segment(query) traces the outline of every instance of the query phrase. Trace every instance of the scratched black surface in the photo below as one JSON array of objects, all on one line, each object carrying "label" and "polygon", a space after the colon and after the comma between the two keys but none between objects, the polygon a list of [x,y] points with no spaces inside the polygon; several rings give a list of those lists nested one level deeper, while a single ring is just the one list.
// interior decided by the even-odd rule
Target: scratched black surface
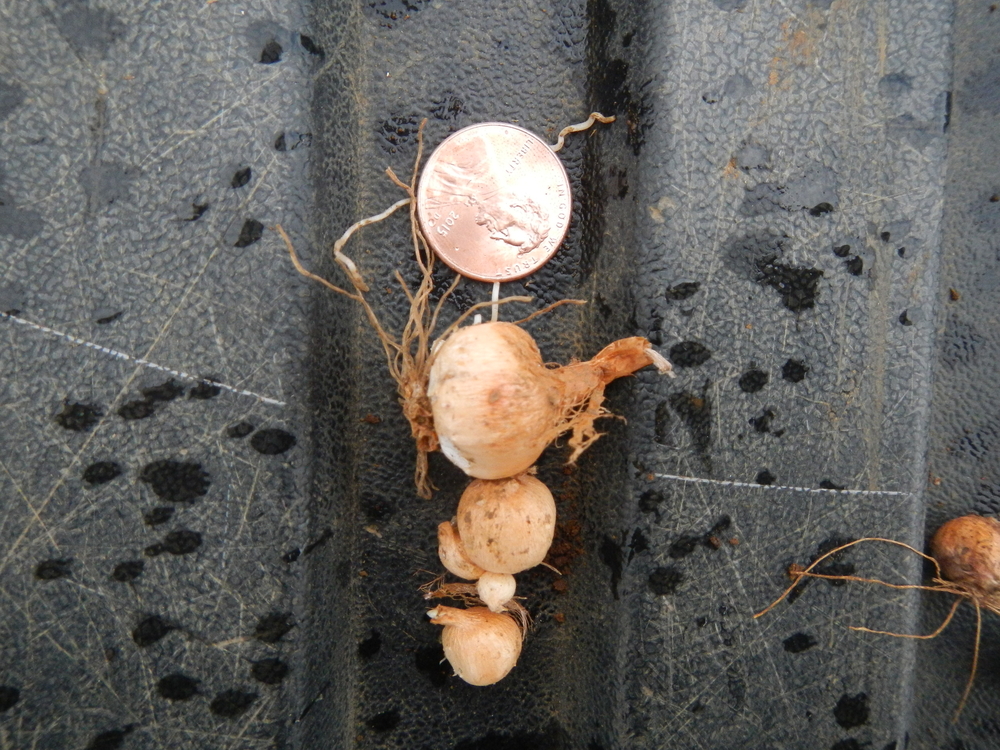
[{"label": "scratched black surface", "polygon": [[[968,673],[974,617],[964,611],[944,637],[921,644],[849,631],[848,624],[907,632],[934,627],[948,603],[872,587],[814,582],[766,617],[751,619],[785,586],[784,570],[843,540],[876,534],[920,545],[943,519],[963,512],[1000,513],[994,381],[1000,184],[997,177],[1000,11],[986,1],[952,7],[936,0],[875,6],[809,1],[769,6],[726,0],[681,4],[579,0],[566,4],[413,1],[205,4],[77,0],[0,10],[8,54],[0,68],[0,313],[0,404],[0,651],[0,745],[6,747],[175,748],[984,748],[996,746],[1000,625],[987,619],[979,678],[960,722],[948,723]],[[530,323],[548,361],[590,356],[613,337],[645,334],[680,365],[673,381],[644,372],[609,389],[609,406],[621,415],[571,473],[562,472],[563,447],[545,453],[539,475],[555,491],[561,523],[552,557],[563,577],[541,568],[517,577],[536,622],[518,667],[497,687],[471,689],[450,674],[416,588],[436,574],[435,525],[452,514],[465,479],[439,456],[432,457],[435,499],[414,496],[411,446],[378,345],[354,306],[296,275],[271,225],[282,222],[307,265],[337,277],[324,249],[349,225],[400,198],[384,167],[409,180],[419,122],[426,117],[428,148],[465,124],[510,120],[547,138],[595,108],[618,122],[571,138],[562,154],[576,195],[566,246],[540,273],[503,291],[589,301]],[[405,302],[390,280],[397,267],[411,280],[405,215],[361,232],[349,245],[390,328],[405,321]],[[869,546],[844,553],[828,569],[916,582],[922,567],[905,555]],[[490,294],[486,284],[464,283],[447,317]]]}]

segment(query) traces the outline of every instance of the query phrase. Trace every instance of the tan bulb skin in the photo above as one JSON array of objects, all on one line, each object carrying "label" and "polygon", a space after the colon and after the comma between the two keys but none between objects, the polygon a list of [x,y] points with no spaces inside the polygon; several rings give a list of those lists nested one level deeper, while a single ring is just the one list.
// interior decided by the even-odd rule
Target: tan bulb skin
[{"label": "tan bulb skin", "polygon": [[523,472],[532,465],[548,443],[559,420],[560,391],[557,381],[543,365],[540,352],[531,336],[518,326],[507,323],[484,323],[458,329],[446,340],[436,355],[430,371],[428,393],[441,449],[450,460],[469,475],[477,478],[496,479]]},{"label": "tan bulb skin", "polygon": [[612,343],[587,362],[575,362],[563,367],[547,367],[532,336],[513,323],[493,322],[459,328],[447,338],[435,353],[430,369],[427,392],[440,449],[456,465],[470,476],[482,479],[497,479],[514,476],[531,468],[545,448],[562,433],[572,430],[570,464],[599,436],[593,426],[595,420],[608,414],[602,406],[606,384],[651,364],[662,373],[672,375],[672,366],[642,337],[632,337]]},{"label": "tan bulb skin", "polygon": [[552,543],[556,520],[556,506],[550,490],[540,481],[527,473],[499,480],[474,480],[460,498],[457,515],[458,531],[468,559],[485,571],[514,574],[535,566],[543,561]]},{"label": "tan bulb skin", "polygon": [[507,610],[506,605],[513,599],[516,592],[516,582],[512,575],[505,573],[484,572],[477,582],[476,588],[478,597],[483,601],[492,612],[502,612]]},{"label": "tan bulb skin", "polygon": [[470,560],[464,548],[455,523],[451,521],[445,521],[438,525],[438,549],[439,559],[447,570],[458,577],[467,580],[478,580],[485,571]]},{"label": "tan bulb skin", "polygon": [[442,641],[445,655],[457,675],[467,683],[477,686],[491,685],[504,678],[516,664],[520,654],[523,638],[522,630],[512,618],[505,614],[495,613],[484,607],[463,609],[439,606],[427,613],[432,623],[444,626]]},{"label": "tan bulb skin", "polygon": [[995,597],[1000,591],[1000,522],[993,518],[976,515],[968,515],[948,521],[940,527],[931,539],[930,546],[932,556],[937,560],[946,579],[974,591],[985,599]]}]

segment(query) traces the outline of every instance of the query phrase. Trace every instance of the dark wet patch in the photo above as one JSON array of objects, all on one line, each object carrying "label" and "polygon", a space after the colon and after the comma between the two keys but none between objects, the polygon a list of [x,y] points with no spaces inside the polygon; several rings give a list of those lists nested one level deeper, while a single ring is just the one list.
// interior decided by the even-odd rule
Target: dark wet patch
[{"label": "dark wet patch", "polygon": [[[846,576],[853,575],[856,569],[853,563],[844,561],[844,557],[852,550],[848,548],[826,558],[821,564],[816,566],[815,571],[821,575],[834,576]],[[821,542],[817,547],[816,553],[810,561],[810,564],[833,550],[852,542],[853,538],[834,535]],[[845,585],[846,581],[840,580],[827,580],[831,586],[837,587]]]},{"label": "dark wet patch", "polygon": [[198,693],[198,685],[200,681],[180,673],[174,673],[163,677],[157,683],[157,692],[163,698],[175,701],[184,701],[188,700]]},{"label": "dark wet patch", "polygon": [[140,389],[140,393],[144,398],[154,402],[168,402],[173,400],[180,396],[185,392],[185,388],[180,384],[171,378],[165,382],[157,385]]},{"label": "dark wet patch", "polygon": [[229,426],[226,430],[226,436],[233,439],[241,439],[251,434],[255,429],[254,425],[248,422],[240,422]]},{"label": "dark wet patch", "polygon": [[252,174],[252,169],[248,165],[236,171],[232,176],[230,184],[233,189],[237,189],[245,186],[250,182]]},{"label": "dark wet patch", "polygon": [[681,282],[667,289],[664,294],[665,299],[669,301],[676,301],[685,300],[691,297],[699,291],[701,286],[699,282]]},{"label": "dark wet patch", "polygon": [[796,654],[804,652],[817,645],[818,642],[810,635],[802,632],[797,632],[783,641],[783,645],[785,650],[790,653]]},{"label": "dark wet patch", "polygon": [[165,553],[176,555],[190,554],[196,551],[202,544],[202,535],[194,531],[184,529],[173,531],[167,534],[161,542],[149,546],[144,550],[144,554],[150,557]]},{"label": "dark wet patch", "polygon": [[141,620],[132,633],[133,640],[139,647],[146,647],[160,640],[170,632],[177,629],[177,627],[158,615],[150,615]]},{"label": "dark wet patch", "polygon": [[11,115],[23,102],[25,98],[25,89],[17,83],[12,84],[0,81],[0,121]]},{"label": "dark wet patch", "polygon": [[251,668],[251,675],[258,681],[264,684],[271,685],[276,685],[281,683],[289,673],[290,669],[288,664],[277,658],[268,658],[254,662]]},{"label": "dark wet patch", "polygon": [[671,543],[667,551],[669,557],[676,559],[682,559],[693,552],[702,541],[703,537],[699,535],[683,534]]},{"label": "dark wet patch", "polygon": [[701,395],[696,395],[687,391],[671,395],[668,400],[675,412],[680,416],[690,433],[694,450],[706,460],[712,439],[711,429],[712,405],[706,393],[710,384],[706,382]]},{"label": "dark wet patch", "polygon": [[119,319],[124,314],[124,310],[110,311],[106,310],[101,310],[94,313],[95,319],[95,323],[99,325],[107,325]]},{"label": "dark wet patch", "polygon": [[122,747],[127,735],[131,734],[135,727],[130,725],[123,728],[108,731],[100,733],[92,738],[85,750],[117,750]]},{"label": "dark wet patch", "polygon": [[275,455],[286,452],[296,444],[295,436],[284,430],[273,428],[258,430],[251,438],[250,443],[251,447],[258,452],[265,455]]},{"label": "dark wet patch", "polygon": [[254,638],[266,643],[276,643],[295,626],[291,612],[280,612],[274,611],[259,618],[254,631]]},{"label": "dark wet patch", "polygon": [[387,732],[396,729],[401,722],[401,715],[397,710],[391,709],[377,714],[366,720],[366,725],[375,732]]},{"label": "dark wet patch", "polygon": [[245,221],[240,230],[238,237],[233,245],[238,248],[245,248],[259,241],[263,235],[264,225],[256,219],[250,218]]},{"label": "dark wet patch", "polygon": [[121,475],[123,471],[120,465],[114,462],[106,461],[104,462],[96,462],[90,465],[83,471],[82,476],[83,481],[92,486],[106,483],[111,481]]},{"label": "dark wet patch", "polygon": [[615,600],[619,600],[619,594],[618,587],[621,580],[624,564],[624,555],[621,544],[609,535],[604,535],[599,552],[602,562],[610,568],[611,572],[611,578],[610,583],[613,596]]},{"label": "dark wet patch", "polygon": [[852,696],[844,693],[838,701],[833,711],[835,719],[841,727],[848,729],[866,724],[869,718],[868,695],[862,692]]},{"label": "dark wet patch", "polygon": [[366,660],[372,658],[381,650],[382,644],[382,640],[381,635],[378,631],[374,631],[371,635],[360,642],[358,646],[358,653],[361,658]]},{"label": "dark wet patch", "polygon": [[44,218],[40,212],[29,209],[15,206],[12,198],[0,191],[0,235],[5,235],[18,240],[28,240],[40,234],[44,227]]},{"label": "dark wet patch", "polygon": [[642,513],[651,513],[658,512],[661,504],[664,502],[665,498],[662,492],[650,489],[642,493],[639,500],[639,508]]},{"label": "dark wet patch", "polygon": [[885,96],[897,96],[909,92],[912,88],[913,77],[901,72],[895,72],[884,76],[879,80],[878,85],[879,93]]},{"label": "dark wet patch", "polygon": [[746,393],[756,393],[763,389],[769,381],[769,373],[752,367],[742,374],[739,379],[738,384],[741,390]]},{"label": "dark wet patch", "polygon": [[180,502],[189,503],[207,494],[210,483],[209,476],[198,463],[167,460],[158,460],[145,465],[139,475],[139,480],[150,485],[153,492],[159,497],[168,502],[176,503]]},{"label": "dark wet patch", "polygon": [[647,551],[650,549],[650,544],[644,533],[641,529],[637,528],[633,530],[629,545],[629,551],[628,562],[631,563],[635,556]]},{"label": "dark wet patch", "polygon": [[804,379],[810,368],[802,361],[795,359],[788,359],[782,367],[782,376],[784,380],[794,383],[798,383]]},{"label": "dark wet patch", "polygon": [[232,690],[226,690],[217,694],[210,704],[209,708],[212,713],[223,718],[236,718],[243,714],[257,698],[259,694]]},{"label": "dark wet patch", "polygon": [[176,510],[171,506],[157,506],[144,513],[144,523],[149,526],[153,527],[168,522],[173,516]]},{"label": "dark wet patch", "polygon": [[14,707],[20,701],[20,689],[9,685],[0,685],[0,713],[4,713]]},{"label": "dark wet patch", "polygon": [[188,396],[190,399],[203,400],[207,400],[216,397],[221,393],[221,389],[215,382],[210,379],[203,379],[190,389]]},{"label": "dark wet patch", "polygon": [[49,581],[70,576],[72,572],[71,568],[73,561],[72,557],[63,559],[51,559],[42,561],[37,564],[34,571],[35,578],[42,581]]},{"label": "dark wet patch", "polygon": [[61,10],[54,15],[55,26],[77,55],[83,57],[94,56],[100,58],[106,56],[112,44],[125,34],[126,26],[114,13],[102,7],[92,7],[85,2],[61,3]]},{"label": "dark wet patch", "polygon": [[[261,50],[258,62],[269,65],[282,61],[281,60],[283,49],[280,43],[273,39],[265,43]],[[235,185],[233,187],[239,187]]]},{"label": "dark wet patch", "polygon": [[702,365],[711,358],[712,352],[702,344],[694,341],[684,341],[671,347],[669,354],[669,358],[672,364],[677,367],[693,367]]},{"label": "dark wet patch", "polygon": [[66,401],[62,410],[54,419],[60,426],[66,429],[79,432],[87,431],[97,424],[102,413],[96,405]]},{"label": "dark wet patch", "polygon": [[785,307],[794,312],[800,312],[814,307],[819,294],[818,286],[819,280],[823,275],[823,271],[818,269],[795,267],[774,262],[767,262],[760,267],[760,279],[762,283],[775,289],[780,294],[782,303]]},{"label": "dark wet patch", "polygon": [[111,572],[110,577],[113,580],[119,582],[130,582],[136,579],[143,573],[145,563],[141,560],[131,560],[118,563]]},{"label": "dark wet patch", "polygon": [[155,413],[157,406],[155,402],[145,399],[128,401],[117,410],[117,414],[123,419],[130,421],[144,419],[151,416]]},{"label": "dark wet patch", "polygon": [[783,306],[794,312],[800,312],[814,307],[819,294],[819,279],[824,275],[821,269],[795,267],[779,262],[790,240],[784,235],[763,232],[731,238],[723,248],[723,256],[726,264],[733,272],[743,275],[758,284],[775,289],[779,293]]},{"label": "dark wet patch", "polygon": [[426,675],[433,685],[437,687],[444,687],[447,683],[452,671],[445,658],[443,648],[441,644],[419,647],[415,654],[415,665],[418,670]]},{"label": "dark wet patch", "polygon": [[666,566],[658,568],[651,573],[648,579],[648,584],[651,591],[655,594],[661,596],[674,594],[677,590],[684,580],[684,574],[675,566]]},{"label": "dark wet patch", "polygon": [[[771,432],[771,425],[773,420],[776,416],[775,412],[770,409],[765,409],[759,416],[749,418],[748,422],[753,427],[755,432],[762,434],[766,434]],[[775,434],[780,437],[778,433]]]},{"label": "dark wet patch", "polygon": [[322,47],[315,42],[311,37],[300,33],[299,40],[300,45],[310,54],[320,57],[325,57],[325,52]]},{"label": "dark wet patch", "polygon": [[766,486],[773,485],[776,480],[776,476],[766,468],[756,474],[755,481],[757,484]]},{"label": "dark wet patch", "polygon": [[207,211],[209,207],[208,201],[203,203],[191,203],[191,215],[185,219],[185,221],[194,222],[201,218]]}]

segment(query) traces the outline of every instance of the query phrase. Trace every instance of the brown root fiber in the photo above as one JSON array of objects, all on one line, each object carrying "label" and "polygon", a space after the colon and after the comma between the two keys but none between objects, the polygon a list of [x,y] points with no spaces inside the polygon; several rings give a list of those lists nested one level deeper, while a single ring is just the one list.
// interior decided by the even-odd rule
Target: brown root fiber
[{"label": "brown root fiber", "polygon": [[[906,634],[849,625],[850,630],[901,638],[927,640],[935,638],[943,632],[951,622],[960,604],[967,600],[974,606],[976,614],[976,631],[972,663],[968,680],[952,719],[953,723],[957,721],[970,695],[978,665],[983,608],[1000,616],[1000,597],[995,586],[998,560],[985,553],[1000,552],[1000,522],[978,516],[967,516],[947,522],[931,539],[933,557],[899,541],[875,537],[861,538],[839,546],[818,557],[806,568],[793,563],[787,571],[792,583],[775,601],[754,615],[755,619],[768,613],[795,590],[804,579],[813,578],[835,581],[870,583],[894,589],[927,591],[957,596],[942,623],[930,634]],[[898,584],[861,576],[820,574],[813,571],[826,560],[853,546],[868,542],[881,542],[906,549],[933,564],[935,571],[931,584]]]}]

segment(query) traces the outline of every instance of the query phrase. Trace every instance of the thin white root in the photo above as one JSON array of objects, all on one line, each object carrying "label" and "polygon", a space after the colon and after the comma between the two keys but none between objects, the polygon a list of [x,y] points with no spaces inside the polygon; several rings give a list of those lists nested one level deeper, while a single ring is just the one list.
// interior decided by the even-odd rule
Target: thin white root
[{"label": "thin white root", "polygon": [[410,204],[411,198],[406,198],[397,202],[381,213],[362,220],[350,226],[334,244],[333,249],[334,258],[343,269],[350,279],[353,285],[361,292],[367,292],[371,290],[363,279],[354,262],[340,251],[353,234],[360,229],[383,220],[400,208]]},{"label": "thin white root", "polygon": [[500,282],[498,281],[493,283],[492,296],[492,311],[491,322],[498,322],[499,305],[498,304],[500,288]]},{"label": "thin white root", "polygon": [[608,117],[596,112],[590,114],[587,120],[581,123],[567,126],[560,131],[556,144],[549,146],[554,153],[560,151],[564,145],[566,136],[570,134],[584,131],[590,128],[597,122],[608,124],[614,122],[616,118],[613,116]]}]

